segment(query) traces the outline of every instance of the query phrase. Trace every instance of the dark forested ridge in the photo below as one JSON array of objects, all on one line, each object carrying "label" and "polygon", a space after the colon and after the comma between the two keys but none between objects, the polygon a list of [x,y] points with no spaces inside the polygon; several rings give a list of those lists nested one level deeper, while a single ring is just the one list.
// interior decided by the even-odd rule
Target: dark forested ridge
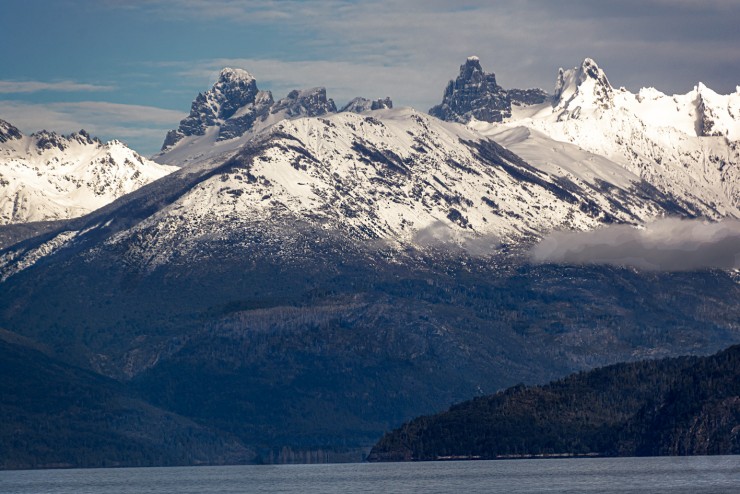
[{"label": "dark forested ridge", "polygon": [[398,461],[473,458],[489,459],[537,456],[624,456],[734,454],[740,453],[740,346],[734,346],[710,357],[683,357],[614,365],[587,372],[581,372],[544,386],[517,386],[490,396],[477,398],[451,407],[448,411],[436,415],[420,417],[385,435],[374,447],[369,457],[369,461]]},{"label": "dark forested ridge", "polygon": [[65,364],[43,352],[44,348],[12,333],[0,330],[0,469],[184,465],[211,463],[242,463],[254,460],[254,452],[227,434],[212,431],[190,420],[152,406],[139,399],[114,380]]},{"label": "dark forested ridge", "polygon": [[[423,257],[384,262],[383,251],[361,252],[317,233],[294,230],[279,246],[286,249],[290,242],[322,242],[303,258],[270,260],[271,247],[259,244],[259,229],[242,232],[255,242],[240,252],[209,244],[208,257],[195,263],[186,258],[149,272],[133,271],[116,251],[98,261],[70,253],[57,262],[39,262],[0,284],[0,324],[25,338],[46,344],[69,368],[107,376],[104,386],[115,385],[140,401],[225,437],[233,437],[255,454],[243,462],[360,461],[384,432],[426,412],[520,383],[544,383],[579,370],[651,356],[707,355],[740,341],[737,325],[740,285],[726,272],[655,273],[603,266],[534,265],[516,261],[517,257],[484,259]],[[26,452],[72,426],[44,412],[31,383],[14,391],[25,400],[22,410],[41,408],[37,416],[50,426],[15,451]],[[216,450],[211,454],[169,462],[229,462]],[[98,457],[66,450],[87,467],[89,459],[116,458],[116,452]],[[43,353],[35,353],[23,363],[46,366]],[[25,370],[8,370],[5,376],[24,375]],[[105,431],[107,422],[91,422]],[[25,411],[11,417],[26,417]]]}]

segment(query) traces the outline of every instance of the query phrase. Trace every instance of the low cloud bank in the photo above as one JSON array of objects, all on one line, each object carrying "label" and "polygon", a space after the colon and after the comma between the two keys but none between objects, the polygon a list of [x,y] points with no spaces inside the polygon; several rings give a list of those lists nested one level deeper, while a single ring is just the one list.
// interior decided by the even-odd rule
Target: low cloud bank
[{"label": "low cloud bank", "polygon": [[447,224],[441,221],[437,221],[416,232],[413,238],[413,242],[419,246],[445,250],[452,252],[465,252],[467,255],[475,257],[483,257],[492,254],[496,248],[500,243],[499,239],[493,235],[478,235],[454,229]]},{"label": "low cloud bank", "polygon": [[649,270],[674,271],[687,271],[709,268],[731,269],[740,267],[740,221],[728,219],[715,223],[698,220],[685,220],[671,218],[658,220],[638,228],[625,225],[614,225],[587,232],[558,232],[548,235],[530,251],[530,259],[537,263],[592,264],[603,264],[634,267]]}]

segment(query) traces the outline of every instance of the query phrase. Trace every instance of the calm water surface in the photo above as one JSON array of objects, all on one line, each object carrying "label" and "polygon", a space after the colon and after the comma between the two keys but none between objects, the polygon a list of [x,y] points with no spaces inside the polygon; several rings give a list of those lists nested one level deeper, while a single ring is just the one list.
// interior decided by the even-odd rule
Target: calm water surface
[{"label": "calm water surface", "polygon": [[690,493],[740,493],[740,456],[718,456],[714,457],[586,459],[405,463],[399,464],[346,464],[279,466],[249,466],[15,471],[0,472],[0,494],[168,494],[297,493],[349,493],[380,492],[384,494],[399,493]]}]

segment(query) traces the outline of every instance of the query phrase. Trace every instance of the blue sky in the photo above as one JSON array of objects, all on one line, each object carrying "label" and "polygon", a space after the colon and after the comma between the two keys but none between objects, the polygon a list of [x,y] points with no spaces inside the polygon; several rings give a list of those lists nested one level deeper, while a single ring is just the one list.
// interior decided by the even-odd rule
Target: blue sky
[{"label": "blue sky", "polygon": [[209,88],[222,66],[244,67],[256,77],[260,88],[272,90],[276,100],[293,88],[325,86],[339,106],[355,96],[392,97],[396,106],[411,106],[425,111],[440,100],[446,81],[454,77],[468,55],[478,55],[485,69],[494,72],[503,87],[541,87],[551,92],[558,67],[575,67],[586,57],[592,57],[604,68],[613,85],[636,90],[651,85],[667,93],[687,92],[700,80],[720,93],[733,92],[740,81],[740,0],[624,0],[612,2],[585,0],[528,0],[490,1],[381,0],[373,1],[327,0],[306,1],[284,0],[170,0],[1,0],[0,31],[4,46],[0,53],[0,117],[29,132],[43,128],[66,133],[83,128],[104,139],[119,138],[146,155],[156,152],[167,130],[177,126],[196,94]]}]

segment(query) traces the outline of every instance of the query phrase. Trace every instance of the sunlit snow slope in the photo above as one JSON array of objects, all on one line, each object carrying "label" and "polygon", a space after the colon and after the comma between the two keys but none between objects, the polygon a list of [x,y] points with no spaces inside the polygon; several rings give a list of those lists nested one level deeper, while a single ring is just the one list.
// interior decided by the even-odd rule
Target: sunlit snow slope
[{"label": "sunlit snow slope", "polygon": [[0,225],[72,218],[88,213],[173,171],[175,167],[158,164],[142,157],[119,141],[102,142],[82,131],[65,136],[43,131],[26,136],[8,122],[0,120]]},{"label": "sunlit snow slope", "polygon": [[[653,88],[645,88],[634,94],[623,88],[613,89],[604,72],[593,60],[586,59],[580,67],[559,72],[553,98],[541,104],[513,106],[511,116],[501,124],[473,121],[470,125],[483,134],[503,139],[533,164],[547,167],[564,166],[561,160],[553,159],[553,153],[560,145],[543,144],[543,135],[560,142],[573,144],[588,152],[610,161],[632,174],[639,176],[676,200],[696,215],[716,219],[727,216],[740,217],[740,88],[731,95],[720,95],[700,83],[686,95],[666,95]],[[502,133],[502,128],[513,128],[522,127],[533,130],[534,141],[526,138],[512,139],[512,133]]]}]

